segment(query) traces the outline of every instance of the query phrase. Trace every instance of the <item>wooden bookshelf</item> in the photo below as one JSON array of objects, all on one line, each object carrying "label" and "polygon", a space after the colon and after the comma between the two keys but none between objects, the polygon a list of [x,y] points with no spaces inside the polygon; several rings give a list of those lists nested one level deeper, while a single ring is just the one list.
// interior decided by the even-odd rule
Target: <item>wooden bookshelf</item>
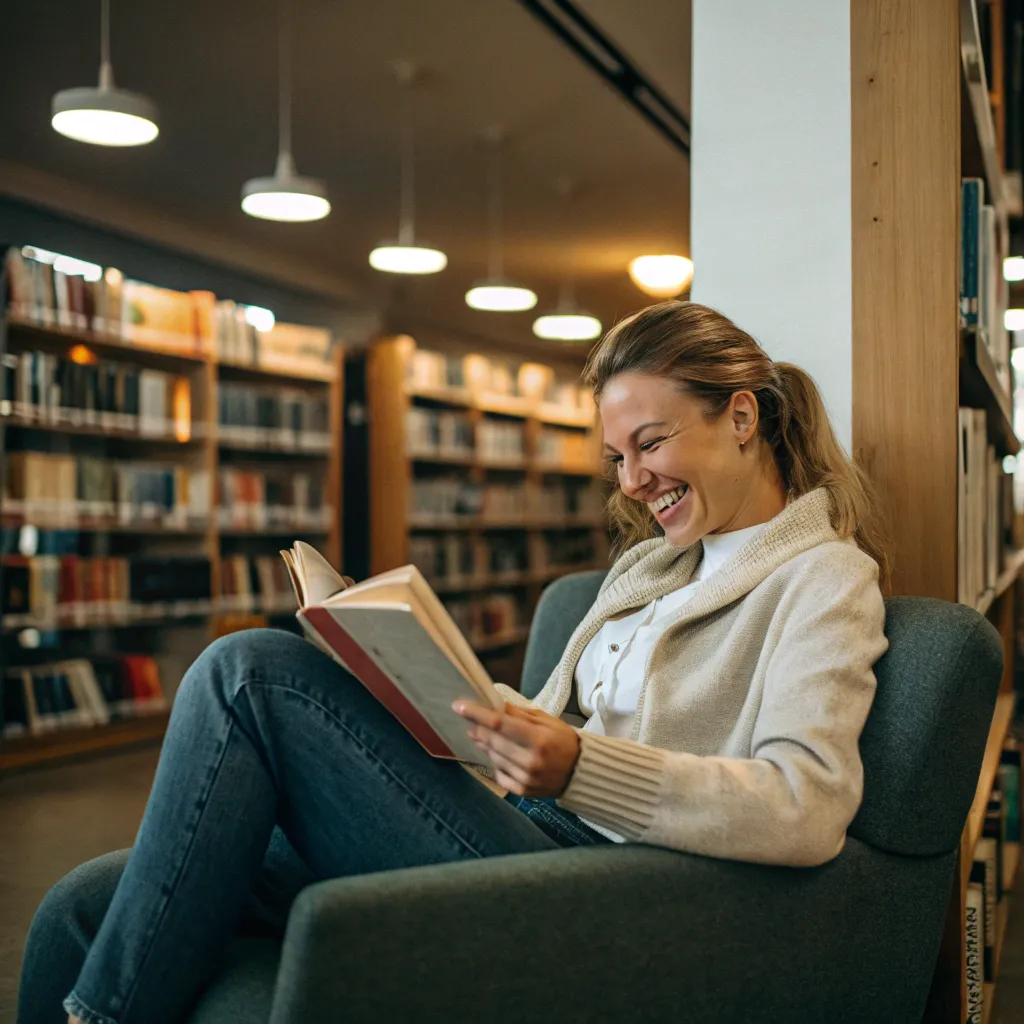
[{"label": "wooden bookshelf", "polygon": [[[3,618],[0,634],[7,639],[14,658],[26,629],[85,637],[95,631],[110,631],[134,645],[138,635],[160,639],[165,628],[199,625],[193,635],[200,643],[235,629],[264,623],[291,610],[281,606],[259,607],[258,595],[251,613],[225,611],[219,599],[225,549],[242,554],[276,554],[279,547],[297,537],[310,538],[336,567],[341,565],[343,348],[335,343],[332,364],[319,372],[304,368],[281,372],[262,367],[220,363],[215,354],[186,351],[187,343],[154,348],[133,343],[118,335],[81,330],[54,323],[44,324],[16,316],[0,316],[0,351],[36,350],[63,356],[79,345],[95,356],[143,369],[157,369],[188,377],[191,388],[191,433],[187,441],[98,425],[42,420],[37,416],[12,416],[12,408],[0,405],[0,452],[5,450],[9,430],[51,434],[63,453],[75,453],[79,438],[87,439],[93,455],[97,444],[109,442],[108,457],[152,458],[210,473],[212,499],[219,469],[228,464],[256,472],[271,467],[311,467],[323,476],[324,503],[335,510],[327,523],[310,527],[220,528],[215,508],[205,520],[169,524],[157,519],[121,523],[120,518],[85,515],[74,509],[0,508],[0,525],[11,528],[33,525],[41,530],[73,530],[96,536],[96,552],[106,552],[107,536],[124,535],[143,553],[175,542],[174,551],[209,558],[212,600],[203,607],[149,614],[139,607],[123,615],[88,620]],[[222,439],[218,435],[218,389],[222,381],[273,384],[327,398],[330,444],[327,449]],[[166,726],[167,714],[135,718],[90,728],[63,728],[39,735],[0,739],[0,772],[25,768],[67,757],[96,754],[139,743],[160,741]],[[63,647],[52,651],[52,661],[64,657]],[[163,680],[170,690],[176,680]]]},{"label": "wooden bookshelf", "polygon": [[[502,484],[525,488],[527,497],[542,486],[600,488],[601,468],[598,455],[593,408],[560,406],[544,398],[542,385],[513,394],[496,394],[482,387],[472,368],[481,355],[448,353],[448,359],[465,359],[464,385],[426,386],[417,382],[410,369],[418,348],[412,337],[384,337],[371,346],[367,358],[367,393],[370,427],[369,448],[371,573],[378,573],[411,561],[411,545],[416,538],[455,536],[473,548],[478,571],[436,581],[436,588],[446,599],[484,601],[492,594],[515,592],[522,620],[498,636],[473,635],[470,642],[481,655],[523,647],[532,614],[544,585],[560,575],[605,564],[608,550],[607,528],[598,503],[593,515],[503,515],[498,511],[476,515],[430,515],[410,512],[413,488],[417,481],[451,477],[475,486]],[[407,415],[415,408],[461,414],[472,427],[472,447],[425,447],[407,433]],[[593,555],[571,565],[545,565],[546,537],[563,532],[591,538]],[[498,454],[481,450],[481,426],[493,423],[514,425],[523,432],[522,454]],[[507,543],[523,543],[527,561],[521,570],[497,573],[486,571],[487,549],[499,533]],[[579,445],[593,456],[587,463],[541,459],[542,431],[565,432],[575,440],[566,448],[560,435],[549,451],[575,452]],[[564,367],[557,376],[552,368],[530,363],[518,368],[522,381],[578,381],[580,366]],[[498,351],[483,356],[511,363],[519,361]]]},{"label": "wooden bookshelf", "polygon": [[17,737],[0,741],[0,774],[38,766],[70,758],[109,752],[137,745],[159,743],[165,733],[169,716],[169,712],[161,712],[113,722],[104,726],[66,728],[34,736]]}]

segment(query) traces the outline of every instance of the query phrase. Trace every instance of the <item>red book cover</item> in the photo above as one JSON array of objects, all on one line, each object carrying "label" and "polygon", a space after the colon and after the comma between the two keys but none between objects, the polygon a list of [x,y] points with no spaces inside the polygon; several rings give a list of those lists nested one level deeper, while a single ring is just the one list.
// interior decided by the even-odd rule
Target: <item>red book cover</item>
[{"label": "red book cover", "polygon": [[303,612],[304,617],[326,643],[335,651],[352,673],[370,692],[432,756],[451,759],[456,757],[429,723],[391,680],[363,650],[331,614],[329,610],[319,607],[310,607]]}]

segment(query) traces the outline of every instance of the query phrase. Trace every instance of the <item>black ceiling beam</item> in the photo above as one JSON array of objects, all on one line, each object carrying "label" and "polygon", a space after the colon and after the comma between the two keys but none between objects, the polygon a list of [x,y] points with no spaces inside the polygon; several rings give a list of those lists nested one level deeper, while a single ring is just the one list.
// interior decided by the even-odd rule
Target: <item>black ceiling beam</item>
[{"label": "black ceiling beam", "polygon": [[517,0],[580,58],[610,84],[614,89],[675,146],[690,157],[690,127],[686,117],[629,59],[572,0]]}]

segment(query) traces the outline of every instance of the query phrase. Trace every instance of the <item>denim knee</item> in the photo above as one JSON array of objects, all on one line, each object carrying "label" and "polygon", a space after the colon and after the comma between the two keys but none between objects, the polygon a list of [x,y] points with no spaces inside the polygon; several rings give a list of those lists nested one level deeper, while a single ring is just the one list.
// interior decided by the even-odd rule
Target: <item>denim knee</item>
[{"label": "denim knee", "polygon": [[235,632],[219,638],[208,646],[185,674],[178,692],[177,700],[188,700],[198,686],[201,693],[212,685],[218,690],[229,705],[243,684],[257,678],[272,677],[277,669],[292,675],[297,664],[309,657],[310,645],[300,636],[280,630],[265,628],[256,628]]}]

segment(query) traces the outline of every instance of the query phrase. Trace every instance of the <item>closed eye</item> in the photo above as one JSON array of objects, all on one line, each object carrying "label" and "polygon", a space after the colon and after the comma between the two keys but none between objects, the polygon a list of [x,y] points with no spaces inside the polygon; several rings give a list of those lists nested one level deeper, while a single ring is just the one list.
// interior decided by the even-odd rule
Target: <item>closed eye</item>
[{"label": "closed eye", "polygon": [[[666,438],[662,436],[644,442],[638,445],[638,448],[641,453],[648,453],[655,450]],[[624,457],[618,453],[605,455],[605,466],[610,467],[621,465]]]}]

